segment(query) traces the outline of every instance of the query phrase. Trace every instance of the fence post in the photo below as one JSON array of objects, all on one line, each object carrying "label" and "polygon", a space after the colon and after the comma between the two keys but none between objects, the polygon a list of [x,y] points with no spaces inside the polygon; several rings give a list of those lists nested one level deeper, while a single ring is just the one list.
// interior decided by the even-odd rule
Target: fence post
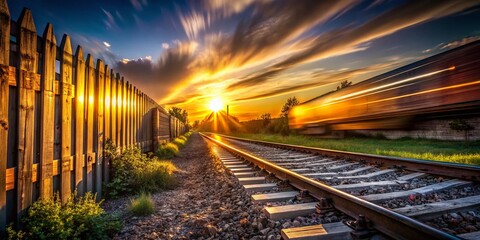
[{"label": "fence post", "polygon": [[6,180],[7,158],[8,134],[8,118],[9,96],[9,70],[10,36],[10,16],[6,1],[7,0],[0,0],[0,231],[5,230],[6,222]]},{"label": "fence post", "polygon": [[84,146],[84,127],[86,119],[85,110],[85,61],[83,57],[83,51],[80,45],[76,50],[75,58],[74,62],[75,68],[75,80],[76,100],[75,111],[76,109],[75,118],[75,187],[77,191],[78,195],[83,195],[85,191],[84,187],[83,174],[84,167],[85,163]]},{"label": "fence post", "polygon": [[103,154],[104,139],[105,135],[104,128],[104,84],[105,78],[104,65],[102,60],[98,59],[96,67],[96,85],[95,94],[96,98],[95,111],[95,124],[94,133],[96,158],[95,160],[94,171],[95,175],[94,178],[95,186],[95,190],[97,194],[97,199],[100,200],[102,193],[102,168],[104,159]]},{"label": "fence post", "polygon": [[[104,144],[109,138],[111,141],[111,127],[110,129],[111,123],[111,100],[110,85],[111,87],[110,78],[110,70],[108,66],[109,65],[105,65],[105,80],[104,95],[105,93],[104,100]],[[108,182],[109,178],[110,160],[109,158],[104,157],[103,166],[103,182]]]},{"label": "fence post", "polygon": [[121,97],[121,123],[120,132],[119,130],[121,137],[121,148],[123,151],[126,147],[126,130],[125,132],[126,126],[126,120],[125,116],[126,106],[126,100],[125,96],[126,96],[125,86],[125,82],[123,77],[121,77],[120,89]]},{"label": "fence post", "polygon": [[61,195],[62,203],[65,203],[71,194],[71,172],[73,168],[71,139],[72,135],[72,99],[73,91],[72,78],[73,74],[72,67],[72,49],[69,36],[64,34],[60,49],[61,56],[60,63],[60,79],[61,113],[62,122],[61,127],[62,136],[61,139],[61,188]]},{"label": "fence post", "polygon": [[40,146],[40,161],[41,171],[39,180],[40,190],[40,198],[49,198],[53,196],[53,163],[54,155],[53,151],[54,141],[54,133],[55,121],[54,117],[55,113],[55,94],[54,90],[56,54],[57,44],[52,25],[48,24],[44,32],[43,37],[44,42],[43,47],[43,74],[41,88],[41,103]]},{"label": "fence post", "polygon": [[18,40],[18,58],[17,87],[19,103],[18,116],[18,159],[17,208],[18,218],[22,216],[27,207],[31,205],[32,201],[32,169],[34,154],[34,132],[35,95],[34,84],[39,77],[37,73],[37,35],[32,15],[30,10],[24,9],[19,19]]},{"label": "fence post", "polygon": [[118,146],[117,135],[117,115],[116,111],[117,107],[117,97],[116,93],[117,83],[113,69],[112,68],[110,76],[111,80],[111,87],[110,85],[111,91],[111,102],[110,106],[111,112],[111,138],[113,143],[117,146]]},{"label": "fence post", "polygon": [[92,56],[89,54],[86,61],[85,82],[87,85],[88,101],[86,113],[87,114],[86,135],[86,152],[87,150],[86,173],[87,177],[86,181],[87,191],[93,192],[93,172],[92,165],[94,164],[96,157],[94,150],[94,108],[95,100],[95,76],[95,72],[93,60]]}]

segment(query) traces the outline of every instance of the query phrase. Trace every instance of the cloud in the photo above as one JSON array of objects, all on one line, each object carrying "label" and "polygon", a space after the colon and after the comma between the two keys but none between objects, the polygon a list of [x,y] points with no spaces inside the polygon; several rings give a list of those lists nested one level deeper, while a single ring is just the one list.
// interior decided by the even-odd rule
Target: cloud
[{"label": "cloud", "polygon": [[110,43],[109,43],[105,41],[103,41],[103,44],[108,48],[111,46]]},{"label": "cloud", "polygon": [[479,40],[480,40],[480,36],[470,36],[462,39],[450,42],[442,46],[441,49],[450,49],[465,45],[466,44]]},{"label": "cloud", "polygon": [[423,1],[410,1],[398,7],[388,11],[359,26],[340,29],[336,29],[318,36],[313,37],[311,44],[302,51],[291,56],[284,60],[269,67],[253,76],[240,81],[231,85],[229,89],[254,85],[265,81],[283,71],[299,64],[311,61],[323,59],[337,55],[341,52],[347,53],[359,45],[390,34],[405,28],[427,21],[455,13],[469,8],[477,4],[475,1],[458,1],[450,0],[444,1],[427,0]]},{"label": "cloud", "polygon": [[130,0],[131,3],[136,10],[139,11],[143,10],[143,8],[148,6],[148,1],[146,0]]},{"label": "cloud", "polygon": [[101,9],[106,16],[107,17],[104,21],[104,23],[108,30],[109,29],[118,29],[118,26],[115,20],[115,17],[108,11],[102,8]]},{"label": "cloud", "polygon": [[[233,1],[229,0],[208,0],[204,2],[204,6],[209,10],[214,13],[215,13],[221,17],[228,17],[234,14],[235,14],[239,13],[243,11],[249,6],[255,2],[256,2],[255,0],[237,0]],[[257,0],[257,2],[258,3],[263,3],[271,1],[269,0],[268,1],[262,0]]]},{"label": "cloud", "polygon": [[167,43],[162,43],[162,48],[165,49],[169,49],[170,47],[171,46]]},{"label": "cloud", "polygon": [[147,90],[148,88],[149,95],[155,99],[162,99],[181,83],[180,79],[187,79],[193,74],[191,66],[194,54],[198,45],[196,42],[177,42],[175,47],[165,50],[157,62],[153,62],[151,56],[149,56],[135,60],[119,61],[117,64],[118,71],[137,85],[140,89]]},{"label": "cloud", "polygon": [[203,14],[196,11],[194,11],[188,15],[180,15],[180,20],[184,30],[187,35],[188,39],[195,39],[199,33],[200,32],[206,29],[206,27],[208,24],[208,16],[209,15],[205,16]]},{"label": "cloud", "polygon": [[354,77],[381,70],[390,69],[400,65],[402,61],[394,60],[396,61],[391,61],[372,65],[370,66],[354,69],[343,68],[336,71],[332,71],[320,70],[310,73],[310,76],[304,76],[300,75],[299,78],[311,78],[311,80],[305,83],[301,84],[296,84],[293,86],[284,86],[256,95],[239,98],[233,101],[244,101],[257,100],[296,92],[308,90],[320,87],[329,84],[342,82],[340,81],[350,80]]}]

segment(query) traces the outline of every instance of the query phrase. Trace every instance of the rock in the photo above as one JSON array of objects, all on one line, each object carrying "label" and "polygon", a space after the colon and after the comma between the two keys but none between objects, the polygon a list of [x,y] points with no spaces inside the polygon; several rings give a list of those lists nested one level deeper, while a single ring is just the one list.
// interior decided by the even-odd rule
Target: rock
[{"label": "rock", "polygon": [[289,228],[291,225],[292,224],[288,221],[286,222],[283,224],[282,223],[282,228]]},{"label": "rock", "polygon": [[257,225],[257,228],[260,232],[260,230],[264,229],[264,227],[262,223],[260,221]]},{"label": "rock", "polygon": [[240,225],[243,227],[247,226],[249,222],[250,221],[246,218],[242,218],[240,221]]},{"label": "rock", "polygon": [[240,215],[242,218],[246,218],[250,215],[246,212],[242,212],[242,214]]},{"label": "rock", "polygon": [[293,227],[300,227],[301,225],[301,223],[299,221],[295,220],[293,222]]},{"label": "rock", "polygon": [[263,235],[267,235],[269,233],[270,229],[271,228],[266,228],[262,230],[259,232]]}]

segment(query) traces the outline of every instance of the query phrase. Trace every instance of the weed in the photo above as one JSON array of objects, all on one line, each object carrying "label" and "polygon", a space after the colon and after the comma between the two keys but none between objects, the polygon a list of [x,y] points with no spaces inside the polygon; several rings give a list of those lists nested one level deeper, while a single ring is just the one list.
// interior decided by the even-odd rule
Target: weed
[{"label": "weed", "polygon": [[132,200],[129,207],[129,211],[133,214],[137,216],[144,216],[152,214],[155,210],[154,206],[154,202],[150,194],[142,193],[141,193],[139,197],[135,199]]}]

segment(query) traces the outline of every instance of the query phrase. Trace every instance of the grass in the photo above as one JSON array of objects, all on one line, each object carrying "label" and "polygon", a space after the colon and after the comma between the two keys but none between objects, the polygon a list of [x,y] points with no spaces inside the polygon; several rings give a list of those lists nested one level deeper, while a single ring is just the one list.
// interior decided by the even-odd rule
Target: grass
[{"label": "grass", "polygon": [[131,213],[136,216],[146,216],[154,213],[155,211],[155,205],[153,200],[150,194],[142,193],[141,193],[139,197],[135,199],[132,200],[128,208]]},{"label": "grass", "polygon": [[166,144],[161,145],[157,151],[155,153],[158,158],[163,159],[170,159],[178,155],[180,149],[183,148],[188,140],[192,133],[188,132],[183,135],[176,138],[171,142]]},{"label": "grass", "polygon": [[237,134],[229,134],[233,136],[258,140],[322,148],[346,151],[373,154],[410,158],[450,162],[478,165],[480,165],[480,141],[469,142],[451,141],[446,141],[422,139],[401,139],[393,140],[373,138],[357,138],[335,139],[323,139],[310,136],[297,135],[283,136],[272,134],[246,134],[241,133]]}]

